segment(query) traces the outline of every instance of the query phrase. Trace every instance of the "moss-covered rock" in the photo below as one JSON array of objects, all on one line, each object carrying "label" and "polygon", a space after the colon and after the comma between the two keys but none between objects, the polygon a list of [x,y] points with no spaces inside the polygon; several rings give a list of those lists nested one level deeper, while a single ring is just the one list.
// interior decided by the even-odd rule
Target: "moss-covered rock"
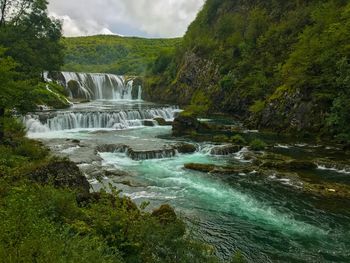
[{"label": "moss-covered rock", "polygon": [[189,143],[185,143],[181,142],[183,143],[179,143],[175,145],[176,150],[180,153],[182,153],[187,154],[196,152],[197,149],[195,145]]},{"label": "moss-covered rock", "polygon": [[75,163],[67,160],[53,160],[49,162],[38,167],[27,175],[32,180],[37,182],[41,184],[52,184],[57,187],[61,187],[74,189],[78,190],[82,192],[88,193],[90,189],[90,185],[86,178],[81,172]]}]

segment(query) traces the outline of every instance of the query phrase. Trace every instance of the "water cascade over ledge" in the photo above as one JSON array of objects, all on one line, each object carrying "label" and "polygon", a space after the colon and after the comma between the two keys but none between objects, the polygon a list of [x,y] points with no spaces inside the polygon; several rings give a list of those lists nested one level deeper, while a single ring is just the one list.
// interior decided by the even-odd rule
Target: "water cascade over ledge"
[{"label": "water cascade over ledge", "polygon": [[120,110],[121,111],[103,111],[81,112],[67,111],[51,113],[35,114],[29,114],[24,117],[24,123],[29,133],[45,132],[78,129],[115,129],[119,130],[144,126],[145,121],[153,121],[156,126],[157,122],[152,119],[157,118],[161,118],[165,120],[171,120],[174,118],[174,114],[178,111],[176,107],[162,107],[164,108],[148,109]]},{"label": "water cascade over ledge", "polygon": [[46,73],[45,78],[49,81],[53,79],[65,87],[71,99],[100,100],[141,100],[142,90],[141,86],[133,87],[133,78],[125,78],[127,77],[112,74],[102,73],[88,73],[66,72],[59,72],[61,73],[50,74]]}]

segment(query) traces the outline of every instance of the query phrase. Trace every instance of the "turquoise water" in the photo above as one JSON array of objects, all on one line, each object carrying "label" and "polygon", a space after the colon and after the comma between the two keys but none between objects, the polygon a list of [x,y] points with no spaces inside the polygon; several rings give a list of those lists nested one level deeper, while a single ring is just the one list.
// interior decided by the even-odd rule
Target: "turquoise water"
[{"label": "turquoise water", "polygon": [[210,175],[184,169],[182,164],[190,162],[224,164],[230,158],[215,158],[203,153],[197,153],[190,155],[180,155],[174,158],[156,160],[134,161],[130,160],[122,154],[104,153],[100,155],[110,164],[115,163],[117,167],[134,172],[138,175],[138,179],[147,186],[129,195],[135,200],[142,200],[151,199],[157,203],[168,202],[177,208],[185,218],[197,226],[197,236],[216,246],[220,255],[225,258],[239,248],[251,261],[259,260],[263,261],[314,262],[333,261],[346,262],[349,251],[349,217],[340,215],[328,214],[324,211],[314,208],[311,203],[289,186],[284,186],[277,182],[264,180],[253,175],[236,175],[228,176]]}]

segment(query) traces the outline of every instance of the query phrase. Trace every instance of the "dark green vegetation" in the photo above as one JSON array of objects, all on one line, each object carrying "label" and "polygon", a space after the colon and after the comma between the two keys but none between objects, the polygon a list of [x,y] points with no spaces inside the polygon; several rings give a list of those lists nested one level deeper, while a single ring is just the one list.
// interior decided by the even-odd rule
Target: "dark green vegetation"
[{"label": "dark green vegetation", "polygon": [[249,1],[207,0],[205,5],[189,28],[181,44],[170,60],[168,54],[160,56],[157,61],[163,61],[161,69],[155,64],[152,71],[154,75],[145,80],[149,99],[189,105],[191,111],[205,115],[209,112],[224,112],[249,119],[249,124],[254,127],[307,135],[308,133],[334,137],[343,142],[349,141],[350,96],[349,92],[350,20],[350,3],[345,0],[312,0],[308,1],[256,0]]},{"label": "dark green vegetation", "polygon": [[4,122],[2,118],[7,110],[15,109],[19,112],[25,112],[33,109],[38,105],[43,104],[55,107],[67,107],[68,103],[64,96],[64,92],[63,88],[54,84],[47,86],[42,81],[42,75],[45,70],[58,70],[63,62],[63,56],[62,47],[59,42],[61,35],[61,26],[58,21],[52,20],[46,14],[47,2],[42,0],[33,1],[29,0],[14,1],[2,0],[0,3],[1,12],[0,31],[0,141],[2,138]]},{"label": "dark green vegetation", "polygon": [[[62,39],[62,43],[65,47],[65,63],[63,70],[69,71],[98,73],[103,72],[124,75],[143,75],[150,64],[153,64],[160,53],[165,54],[172,53],[176,46],[180,43],[180,39],[145,39],[133,37],[107,36],[99,36],[66,38]],[[157,61],[155,68],[161,69],[165,62]]]},{"label": "dark green vegetation", "polygon": [[139,208],[129,199],[119,197],[119,192],[115,191],[111,194],[103,192],[90,194],[87,187],[88,183],[76,166],[67,160],[58,160],[50,155],[47,150],[37,143],[23,137],[24,131],[20,124],[11,118],[6,119],[5,137],[0,146],[0,255],[4,262],[77,262],[218,262],[212,255],[212,248],[190,239],[184,223],[177,218],[172,208],[166,205],[162,206],[152,213],[144,212],[146,204]]}]

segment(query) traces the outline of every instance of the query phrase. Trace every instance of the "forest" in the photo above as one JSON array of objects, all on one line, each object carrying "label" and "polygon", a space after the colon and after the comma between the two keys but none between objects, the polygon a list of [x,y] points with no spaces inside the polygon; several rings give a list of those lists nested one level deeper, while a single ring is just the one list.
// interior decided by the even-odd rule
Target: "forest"
[{"label": "forest", "polygon": [[98,36],[83,37],[67,38],[62,38],[61,43],[64,47],[64,65],[62,69],[67,71],[84,72],[102,72],[123,75],[134,75],[141,76],[145,74],[147,68],[154,63],[157,57],[161,53],[172,52],[181,40],[180,38],[170,39],[147,39],[135,37],[107,36]]},{"label": "forest", "polygon": [[[349,119],[350,114],[349,101],[349,76],[350,4],[345,0],[280,1],[276,0],[261,1],[257,0],[246,1],[208,0],[194,22],[190,25],[180,46],[172,55],[163,55],[158,58],[146,80],[147,91],[150,98],[162,101],[175,102],[181,105],[191,105],[192,110],[198,108],[201,115],[205,115],[209,112],[225,112],[241,118],[251,127],[308,136],[312,134],[322,138],[326,137],[345,143],[350,140]],[[157,62],[162,61],[160,68]]]}]

